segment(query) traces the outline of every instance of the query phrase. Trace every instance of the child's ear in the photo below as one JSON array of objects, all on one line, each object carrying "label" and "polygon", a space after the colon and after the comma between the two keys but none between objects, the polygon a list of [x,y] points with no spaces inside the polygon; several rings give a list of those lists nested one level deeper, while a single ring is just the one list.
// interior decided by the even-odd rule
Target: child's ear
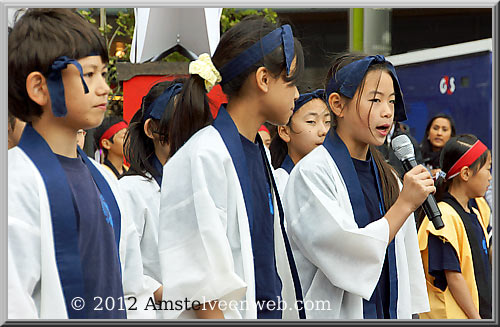
[{"label": "child's ear", "polygon": [[29,74],[26,79],[26,87],[28,95],[30,99],[42,107],[47,105],[50,101],[50,97],[48,88],[45,77],[39,72],[36,71]]},{"label": "child's ear", "polygon": [[269,89],[270,78],[269,71],[264,67],[259,67],[255,73],[255,78],[257,87],[262,91],[267,93]]},{"label": "child's ear", "polygon": [[343,117],[344,103],[344,101],[338,92],[334,92],[329,95],[328,99],[328,103],[330,107],[332,110],[333,114],[340,118]]},{"label": "child's ear", "polygon": [[284,142],[289,143],[291,139],[290,136],[290,128],[287,126],[279,126],[278,125],[277,130],[279,136]]},{"label": "child's ear", "polygon": [[108,139],[103,139],[101,143],[103,148],[107,150],[109,150],[111,148],[112,144],[110,140]]},{"label": "child's ear", "polygon": [[148,118],[144,124],[144,131],[147,137],[151,139],[153,139],[154,138],[153,133],[152,119],[150,118]]},{"label": "child's ear", "polygon": [[462,168],[460,172],[460,176],[463,181],[467,182],[472,175],[473,175],[472,170],[468,167],[466,166],[462,167]]}]

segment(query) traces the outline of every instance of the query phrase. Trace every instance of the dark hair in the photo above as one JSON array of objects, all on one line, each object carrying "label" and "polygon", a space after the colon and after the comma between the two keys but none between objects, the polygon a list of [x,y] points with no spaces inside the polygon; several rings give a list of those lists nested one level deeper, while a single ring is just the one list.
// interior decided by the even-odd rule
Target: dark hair
[{"label": "dark hair", "polygon": [[[371,145],[369,146],[370,152],[379,171],[382,185],[382,189],[384,204],[386,211],[395,203],[399,195],[399,187],[397,179],[397,173],[385,160],[383,156],[375,146]],[[367,56],[366,54],[356,53],[342,53],[336,57],[327,73],[324,83],[324,87],[326,90],[329,80],[334,77],[337,71],[349,64],[358,60],[360,60]],[[368,68],[367,73],[371,71],[387,71],[387,63],[377,63],[372,65]],[[356,106],[359,115],[359,105],[362,93],[360,91],[356,100]],[[336,115],[332,114],[332,118],[335,123],[331,125],[331,128],[336,128],[337,122]],[[366,77],[363,79],[358,87],[359,90],[363,90]],[[347,99],[347,103],[356,99],[349,99],[342,95],[341,96]],[[327,104],[330,109],[329,102],[327,98],[326,100]],[[380,81],[380,76],[377,85],[377,89]]]},{"label": "dark hair", "polygon": [[46,77],[52,64],[59,56],[66,56],[77,60],[93,54],[101,56],[103,62],[108,62],[108,54],[105,40],[97,28],[88,22],[81,16],[71,9],[59,8],[29,8],[15,24],[8,38],[8,107],[12,114],[23,121],[30,122],[42,115],[42,108],[29,97],[26,88],[26,78],[30,73],[38,71]]},{"label": "dark hair", "polygon": [[[95,147],[97,150],[102,149],[104,154],[104,157],[107,157],[108,152],[107,149],[102,148],[100,143],[99,145],[99,141],[103,134],[112,126],[122,121],[125,121],[121,118],[116,116],[106,116],[100,126],[97,127],[94,132],[94,143]],[[113,141],[114,135],[109,139],[112,144],[114,142]]]},{"label": "dark hair", "polygon": [[438,118],[442,118],[446,119],[450,122],[451,130],[451,137],[454,137],[456,134],[456,129],[454,120],[450,115],[443,113],[439,113],[434,116],[429,121],[426,127],[423,139],[421,143],[421,149],[422,153],[428,153],[433,151],[433,149],[432,145],[428,139],[429,131],[434,121]]},{"label": "dark hair", "polygon": [[[181,96],[177,104],[172,120],[170,134],[170,154],[175,153],[195,132],[211,123],[212,118],[207,99],[204,81],[199,75],[191,75],[181,92]],[[279,24],[273,24],[267,17],[253,16],[248,16],[223,34],[212,58],[213,65],[219,70],[227,63],[248,48],[257,42],[263,37],[277,28]],[[286,64],[282,46],[279,46],[264,58],[230,81],[222,85],[222,90],[227,96],[229,101],[233,97],[238,95],[242,86],[250,74],[254,72],[260,67],[264,66],[278,78],[285,70]],[[296,66],[292,76],[283,77],[285,81],[294,83],[301,75],[304,69],[304,61],[301,43],[294,37],[294,47],[296,58]]]},{"label": "dark hair", "polygon": [[[445,145],[441,151],[440,156],[440,165],[444,173],[448,173],[451,168],[466,151],[469,150],[478,139],[477,137],[471,134],[462,134],[451,138]],[[436,182],[436,192],[435,196],[438,201],[442,199],[445,192],[448,192],[449,188],[455,179],[446,180],[442,177],[440,177]],[[475,175],[485,164],[488,158],[489,150],[486,151],[473,162],[469,167]]]},{"label": "dark hair", "polygon": [[[271,163],[274,169],[277,169],[281,167],[281,165],[286,157],[288,153],[288,146],[286,142],[279,136],[279,133],[276,133],[272,139],[269,148],[271,155]],[[287,127],[289,124],[288,122]]]},{"label": "dark hair", "polygon": [[14,130],[16,123],[16,117],[12,115],[10,111],[8,111],[8,125],[11,131],[15,131]]},{"label": "dark hair", "polygon": [[[151,176],[159,176],[161,172],[157,171],[151,163],[150,159],[155,153],[155,149],[153,140],[147,136],[144,130],[145,121],[143,121],[144,113],[149,107],[167,88],[176,83],[183,83],[186,79],[177,79],[173,81],[162,81],[155,84],[143,98],[141,107],[134,115],[130,122],[124,141],[124,155],[130,167],[125,175],[139,175],[151,180]],[[151,122],[155,132],[159,135],[161,143],[169,143],[169,128],[171,119],[174,109],[174,105],[175,101],[170,100],[165,109],[160,120],[152,118]],[[146,175],[146,172],[150,174],[150,176]]]}]

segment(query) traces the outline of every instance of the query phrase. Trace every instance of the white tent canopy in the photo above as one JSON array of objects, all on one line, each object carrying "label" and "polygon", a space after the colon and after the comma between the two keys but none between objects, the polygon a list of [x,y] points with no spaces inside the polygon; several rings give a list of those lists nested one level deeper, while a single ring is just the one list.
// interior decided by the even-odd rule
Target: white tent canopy
[{"label": "white tent canopy", "polygon": [[131,48],[130,61],[133,63],[141,63],[146,61],[179,44],[186,49],[198,55],[202,53],[208,53],[212,56],[220,39],[220,17],[222,12],[222,8],[135,8],[135,29]]}]

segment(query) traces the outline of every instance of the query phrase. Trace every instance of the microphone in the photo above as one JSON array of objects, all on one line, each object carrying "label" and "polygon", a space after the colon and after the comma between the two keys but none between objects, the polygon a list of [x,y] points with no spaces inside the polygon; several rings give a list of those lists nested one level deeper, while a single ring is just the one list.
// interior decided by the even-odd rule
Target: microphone
[{"label": "microphone", "polygon": [[[392,139],[391,144],[393,150],[396,156],[402,163],[405,172],[407,172],[419,164],[415,160],[414,148],[408,136],[404,134],[400,134],[402,135],[397,136]],[[444,224],[441,217],[441,213],[438,207],[435,199],[433,195],[429,194],[427,198],[422,205],[424,211],[427,216],[437,230],[443,228]]]}]

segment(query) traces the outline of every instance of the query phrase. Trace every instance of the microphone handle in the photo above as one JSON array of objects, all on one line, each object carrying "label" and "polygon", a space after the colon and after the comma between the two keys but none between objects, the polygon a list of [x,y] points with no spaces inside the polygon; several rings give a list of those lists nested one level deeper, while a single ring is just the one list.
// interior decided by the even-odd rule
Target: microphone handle
[{"label": "microphone handle", "polygon": [[403,169],[404,167],[405,172],[407,172],[413,168],[418,165],[414,157],[409,157],[411,158],[402,161]]},{"label": "microphone handle", "polygon": [[429,219],[433,224],[435,229],[438,230],[444,227],[444,224],[441,217],[441,213],[438,207],[435,199],[433,195],[429,194],[427,198],[422,205],[424,211]]},{"label": "microphone handle", "polygon": [[[441,213],[438,207],[435,199],[433,195],[429,194],[426,200],[423,202],[422,207],[429,220],[432,222],[436,230],[443,228],[444,224],[441,217]],[[403,166],[406,172],[410,170],[414,167],[418,165],[414,157],[402,161]]]}]

